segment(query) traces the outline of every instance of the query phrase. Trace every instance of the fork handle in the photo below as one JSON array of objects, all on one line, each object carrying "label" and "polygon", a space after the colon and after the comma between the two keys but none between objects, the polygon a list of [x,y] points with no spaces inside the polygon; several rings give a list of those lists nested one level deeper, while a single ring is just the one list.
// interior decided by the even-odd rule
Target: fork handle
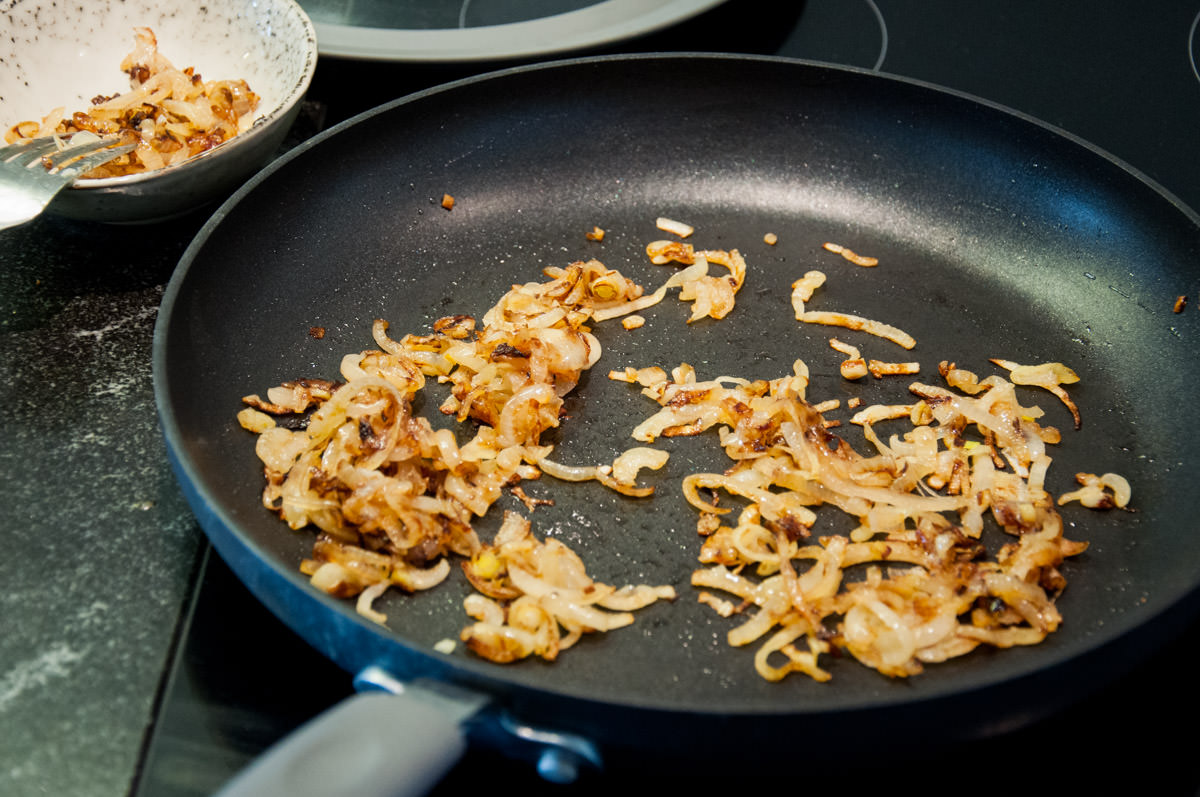
[{"label": "fork handle", "polygon": [[43,204],[31,198],[25,193],[10,186],[0,184],[0,230],[7,229],[27,222],[38,216],[44,208]]}]

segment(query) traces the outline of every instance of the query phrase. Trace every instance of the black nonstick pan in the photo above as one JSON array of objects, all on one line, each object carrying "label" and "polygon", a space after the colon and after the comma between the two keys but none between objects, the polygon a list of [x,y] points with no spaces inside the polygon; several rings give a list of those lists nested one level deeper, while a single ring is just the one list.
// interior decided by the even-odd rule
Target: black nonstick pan
[{"label": "black nonstick pan", "polygon": [[[986,733],[1050,712],[1121,672],[1192,612],[1200,565],[1192,528],[1200,512],[1193,470],[1200,438],[1194,420],[1200,223],[1194,213],[1112,157],[1041,123],[966,96],[877,74],[773,58],[676,55],[583,59],[503,71],[429,90],[379,108],[321,135],[259,174],[214,215],[185,254],[164,298],[153,350],[156,393],[166,438],[183,489],[213,545],[257,597],[305,639],[364,683],[401,691],[446,720],[451,730],[391,735],[389,749],[443,746],[452,761],[462,734],[569,768],[572,761],[681,770],[719,754],[737,760],[795,749],[823,755],[922,738]],[[629,431],[657,408],[628,386],[604,377],[613,367],[691,364],[704,376],[785,376],[798,357],[813,371],[809,397],[908,402],[905,379],[842,381],[831,335],[862,347],[869,357],[920,360],[923,381],[936,383],[941,359],[987,375],[992,356],[1024,363],[1063,361],[1082,377],[1068,388],[1083,417],[1079,431],[1058,399],[1035,388],[1021,388],[1062,432],[1047,488],[1056,495],[1073,488],[1075,472],[1119,472],[1133,484],[1132,512],[1062,507],[1069,537],[1092,545],[1064,567],[1063,628],[1037,647],[973,652],[907,679],[888,679],[849,660],[829,659],[833,680],[822,685],[799,675],[771,684],[754,674],[752,649],[730,648],[724,635],[735,624],[699,604],[689,580],[701,542],[678,482],[689,471],[722,467],[703,440],[674,439],[669,466],[646,477],[658,490],[652,499],[623,498],[593,483],[531,482],[526,491],[555,501],[530,513],[536,535],[559,537],[579,552],[597,581],[675,585],[679,599],[641,611],[631,627],[586,638],[555,661],[502,666],[433,648],[467,624],[462,577],[419,595],[389,594],[376,605],[390,618],[385,629],[309,586],[296,567],[310,551],[312,533],[292,531],[260,505],[262,477],[252,437],[235,423],[242,397],[298,377],[336,378],[341,355],[371,347],[370,323],[386,318],[393,333],[426,332],[439,316],[484,313],[512,283],[541,279],[541,269],[594,257],[653,288],[667,276],[643,254],[661,215],[693,225],[697,247],[740,249],[750,269],[735,310],[724,320],[687,324],[688,307],[672,298],[647,312],[642,329],[598,326],[604,357],[567,403],[567,418],[552,438],[564,463],[604,463],[632,444]],[[814,267],[831,275],[816,303],[901,326],[919,341],[911,353],[862,333],[796,323],[789,300],[791,282]],[[821,248],[829,240],[879,259],[878,268],[859,268]],[[525,507],[508,495],[478,527],[486,539],[503,510]],[[847,425],[846,439],[863,451],[862,435]],[[1174,300],[1185,293],[1194,303],[1177,314]],[[584,237],[596,225],[607,231],[599,243]],[[421,409],[436,417],[437,393]]]}]

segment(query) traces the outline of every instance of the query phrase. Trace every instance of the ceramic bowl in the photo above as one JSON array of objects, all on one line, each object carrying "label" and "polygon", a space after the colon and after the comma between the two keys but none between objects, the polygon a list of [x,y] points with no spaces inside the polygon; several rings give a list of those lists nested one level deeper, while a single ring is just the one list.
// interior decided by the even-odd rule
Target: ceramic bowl
[{"label": "ceramic bowl", "polygon": [[175,165],[149,172],[101,179],[80,180],[54,199],[47,211],[72,218],[110,222],[141,222],[177,216],[223,198],[274,156],[296,117],[318,61],[316,35],[310,19],[294,0],[207,0],[201,3],[166,3],[159,0],[90,0],[84,4],[49,0],[0,0],[0,18],[6,31],[0,41],[0,129],[5,130],[23,120],[40,120],[58,106],[69,112],[86,109],[92,97],[129,91],[129,78],[119,68],[122,59],[134,48],[134,27],[148,27],[157,35],[158,51],[180,69],[191,66],[206,80],[243,79],[261,99],[253,127],[215,148]]}]

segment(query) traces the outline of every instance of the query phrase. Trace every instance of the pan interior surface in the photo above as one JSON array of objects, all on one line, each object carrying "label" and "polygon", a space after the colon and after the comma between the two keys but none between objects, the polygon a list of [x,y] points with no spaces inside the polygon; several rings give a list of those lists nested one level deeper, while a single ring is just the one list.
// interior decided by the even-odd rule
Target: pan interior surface
[{"label": "pan interior surface", "polygon": [[[215,544],[256,594],[327,655],[352,670],[385,659],[397,668],[527,692],[671,712],[795,716],[903,706],[974,691],[1068,664],[1147,623],[1193,593],[1200,568],[1200,547],[1188,544],[1191,521],[1200,511],[1188,471],[1198,440],[1179,398],[1195,395],[1196,313],[1173,314],[1172,299],[1194,284],[1199,237],[1196,216],[1102,153],[1032,121],[959,95],[876,75],[778,59],[686,56],[580,60],[498,73],[414,96],[356,119],[269,168],[222,208],[190,248],[167,293],[155,344],[156,383],[164,427],[184,485]],[[646,258],[645,244],[669,236],[654,226],[660,215],[692,224],[696,248],[738,249],[749,264],[746,284],[728,318],[687,324],[689,308],[671,295],[635,330],[596,325],[605,354],[567,402],[567,417],[552,437],[560,462],[597,465],[635,444],[628,433],[658,408],[635,388],[606,378],[609,369],[690,363],[702,379],[725,375],[767,379],[790,374],[793,360],[804,359],[812,373],[809,398],[911,403],[904,376],[851,384],[839,378],[832,335],[860,347],[869,358],[919,360],[923,382],[940,384],[936,366],[945,359],[983,375],[998,372],[987,359],[1066,363],[1082,378],[1068,389],[1083,413],[1080,431],[1057,399],[1032,387],[1021,390],[1063,433],[1047,485],[1053,495],[1073,489],[1076,472],[1119,472],[1132,482],[1136,513],[1063,507],[1067,538],[1090,541],[1089,551],[1066,564],[1062,628],[1037,647],[975,652],[905,680],[888,679],[848,659],[827,661],[834,680],[821,685],[799,675],[769,684],[753,672],[753,649],[731,649],[724,637],[735,624],[699,604],[690,582],[701,540],[678,483],[686,473],[729,466],[710,435],[662,442],[673,455],[664,470],[642,477],[657,488],[653,499],[626,499],[593,483],[565,484],[544,477],[524,489],[555,502],[531,512],[507,494],[478,525],[486,540],[506,508],[528,513],[537,537],[555,536],[577,550],[598,582],[674,584],[680,598],[642,610],[631,627],[587,637],[552,663],[529,661],[506,667],[432,649],[468,624],[461,573],[427,594],[388,594],[375,605],[389,617],[386,630],[357,617],[353,607],[313,593],[295,569],[311,548],[312,533],[292,531],[261,506],[262,475],[251,436],[234,421],[242,397],[298,377],[337,378],[342,355],[372,347],[371,321],[385,318],[393,335],[428,332],[436,318],[462,313],[480,317],[512,284],[542,279],[541,269],[594,257],[653,290],[671,273]],[[863,333],[799,324],[789,302],[792,282],[813,268],[830,276],[811,304],[893,323],[918,339],[911,353]],[[877,268],[859,268],[821,248],[832,241],[879,259]],[[821,510],[815,533],[845,533],[851,526],[832,508]],[[859,452],[868,447],[843,410],[841,434]],[[440,426],[437,386],[418,409]],[[607,231],[600,243],[584,237],[596,225]]]}]

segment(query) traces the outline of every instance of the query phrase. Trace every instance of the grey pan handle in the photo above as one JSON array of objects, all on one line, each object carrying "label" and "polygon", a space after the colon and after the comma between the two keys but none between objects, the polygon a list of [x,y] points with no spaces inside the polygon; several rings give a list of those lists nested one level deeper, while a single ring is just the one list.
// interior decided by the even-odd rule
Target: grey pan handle
[{"label": "grey pan handle", "polygon": [[426,794],[454,765],[466,750],[466,739],[459,723],[461,715],[407,691],[401,694],[370,692],[357,694],[334,706],[269,749],[218,793],[222,797],[301,797],[352,794],[358,797],[396,797]]}]

